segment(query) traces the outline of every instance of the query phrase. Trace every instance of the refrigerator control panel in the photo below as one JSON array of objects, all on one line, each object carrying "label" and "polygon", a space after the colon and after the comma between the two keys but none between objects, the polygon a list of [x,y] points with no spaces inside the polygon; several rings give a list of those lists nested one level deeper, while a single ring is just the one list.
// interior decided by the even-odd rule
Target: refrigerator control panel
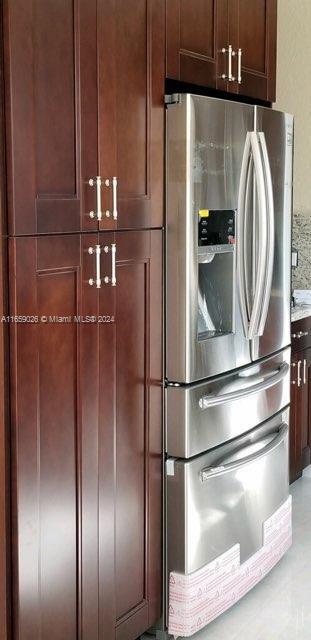
[{"label": "refrigerator control panel", "polygon": [[198,218],[198,242],[199,246],[218,245],[226,245],[235,243],[235,210],[213,210],[203,209],[199,211]]}]

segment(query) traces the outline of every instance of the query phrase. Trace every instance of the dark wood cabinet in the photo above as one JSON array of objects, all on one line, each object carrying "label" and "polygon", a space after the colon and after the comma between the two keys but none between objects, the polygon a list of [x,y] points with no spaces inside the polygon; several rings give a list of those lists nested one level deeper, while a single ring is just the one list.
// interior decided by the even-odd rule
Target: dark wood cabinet
[{"label": "dark wood cabinet", "polygon": [[0,252],[0,308],[5,316],[0,333],[0,370],[9,372],[0,390],[0,439],[1,443],[0,530],[0,600],[1,640],[24,640],[41,637],[47,640],[134,640],[158,620],[162,611],[162,247],[164,172],[165,0],[4,0],[0,15],[3,20],[3,82],[1,86],[0,137],[6,138],[0,153],[0,224],[4,237]]},{"label": "dark wood cabinet", "polygon": [[97,174],[97,62],[96,37],[96,1],[79,0],[75,3],[61,0],[41,2],[16,0],[4,2],[4,26],[7,150],[8,210],[9,233],[18,235],[86,230],[96,230],[96,224],[87,214],[93,207],[93,193],[87,183],[88,178]]},{"label": "dark wood cabinet", "polygon": [[167,37],[166,54],[166,73],[168,78],[218,89],[269,102],[275,101],[276,69],[277,5],[277,0],[203,0],[166,0]]},{"label": "dark wood cabinet", "polygon": [[241,82],[234,82],[230,84],[233,91],[252,98],[272,102],[276,100],[276,72],[277,18],[277,0],[270,0],[229,0],[229,41],[237,54],[234,58],[235,75],[238,79],[239,50],[240,50]]},{"label": "dark wood cabinet", "polygon": [[[9,234],[16,235],[106,230],[112,229],[160,227],[163,223],[164,124],[163,94],[164,90],[164,49],[165,29],[164,0],[130,0],[125,4],[116,0],[47,0],[43,3],[19,0],[4,2],[4,18],[7,133],[7,157]],[[100,204],[95,186],[89,186],[89,180],[101,176]],[[113,204],[113,178],[118,180]]]},{"label": "dark wood cabinet", "polygon": [[310,464],[311,460],[311,318],[306,318],[292,323],[292,364],[291,387],[291,422],[290,427],[291,431],[290,438],[290,472],[291,482],[300,477],[304,468]]},{"label": "dark wood cabinet", "polygon": [[[162,339],[162,231],[125,232],[10,239],[11,311],[12,467],[14,637],[23,640],[40,635],[55,640],[69,638],[134,640],[158,619],[161,613],[161,563]],[[96,246],[100,247],[101,289],[88,283],[96,274]],[[116,286],[104,282],[105,275],[111,279],[113,255],[110,246],[116,246]]]},{"label": "dark wood cabinet", "polygon": [[224,88],[225,84],[221,78],[220,70],[223,60],[220,43],[227,41],[228,23],[227,0],[166,0],[166,29],[167,33],[166,52],[166,76],[172,79],[214,88]]},{"label": "dark wood cabinet", "polygon": [[[116,176],[118,180],[117,193],[118,221],[103,216],[100,229],[121,228],[161,227],[163,222],[164,182],[164,89],[165,67],[165,7],[164,0],[98,0],[99,94],[99,132],[99,175],[107,177]],[[104,209],[112,210],[112,191],[110,188],[103,191]]]}]

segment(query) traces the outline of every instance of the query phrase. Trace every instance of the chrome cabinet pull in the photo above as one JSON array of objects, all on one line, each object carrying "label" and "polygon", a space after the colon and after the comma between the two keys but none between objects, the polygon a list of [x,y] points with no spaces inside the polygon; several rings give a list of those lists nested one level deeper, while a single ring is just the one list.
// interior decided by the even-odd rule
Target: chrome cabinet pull
[{"label": "chrome cabinet pull", "polygon": [[102,213],[101,194],[101,190],[102,180],[100,176],[95,177],[97,178],[93,178],[89,179],[89,185],[93,187],[96,186],[96,191],[97,209],[96,213],[92,210],[89,214],[90,218],[94,218],[96,214],[97,221],[101,221],[102,219]]},{"label": "chrome cabinet pull", "polygon": [[92,246],[88,248],[88,253],[92,256],[95,252],[96,260],[96,276],[95,280],[92,278],[89,279],[89,285],[92,286],[95,284],[97,289],[101,288],[101,263],[100,265],[101,248],[99,244],[95,245],[95,250]]},{"label": "chrome cabinet pull", "polygon": [[[294,385],[296,385],[296,380],[294,379],[290,382]],[[292,362],[292,366],[295,370],[296,365],[295,361],[293,364]]]},{"label": "chrome cabinet pull", "polygon": [[240,48],[239,47],[237,55],[238,57],[238,76],[237,81],[240,85],[242,82],[242,49]]},{"label": "chrome cabinet pull", "polygon": [[309,331],[300,331],[297,333],[293,333],[291,337],[295,339],[301,339],[303,337],[307,337],[309,335]]},{"label": "chrome cabinet pull", "polygon": [[301,368],[302,362],[303,361],[299,360],[297,366],[297,386],[300,387],[301,385]]},{"label": "chrome cabinet pull", "polygon": [[232,49],[232,45],[228,45],[228,49],[224,48],[221,49],[222,53],[224,54],[228,53],[228,75],[224,74],[221,75],[222,79],[226,79],[230,82],[234,82],[235,78],[232,74],[232,59],[236,54],[234,50]]},{"label": "chrome cabinet pull", "polygon": [[104,277],[104,280],[105,284],[111,284],[111,286],[116,286],[117,282],[116,277],[116,244],[112,243],[110,249],[108,245],[104,246],[104,252],[107,253],[111,251],[112,262],[111,263],[111,277],[107,276]]},{"label": "chrome cabinet pull", "polygon": [[[110,181],[110,179],[106,179],[105,182],[105,186],[109,188],[111,187],[112,189],[112,216],[114,220],[117,220],[118,216],[117,199],[117,191],[118,181],[117,177],[113,177]],[[110,212],[106,210],[106,216],[108,217],[110,216]]]},{"label": "chrome cabinet pull", "polygon": [[307,382],[307,363],[306,359],[304,359],[303,364],[303,383],[306,384]]},{"label": "chrome cabinet pull", "polygon": [[113,177],[112,180],[113,200],[113,219],[116,220],[117,220],[118,216],[117,205],[117,177]]}]

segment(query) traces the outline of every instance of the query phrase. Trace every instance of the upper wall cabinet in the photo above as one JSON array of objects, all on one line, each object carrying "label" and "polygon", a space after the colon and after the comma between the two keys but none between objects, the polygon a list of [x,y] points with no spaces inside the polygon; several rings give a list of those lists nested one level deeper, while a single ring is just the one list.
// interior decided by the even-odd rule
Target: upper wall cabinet
[{"label": "upper wall cabinet", "polygon": [[219,55],[219,43],[226,43],[228,31],[228,21],[227,0],[166,0],[166,27],[167,31],[166,58],[166,76],[169,78],[197,84],[214,88],[224,88],[224,82],[218,77],[217,68],[221,66],[221,55]]},{"label": "upper wall cabinet", "polygon": [[165,15],[164,0],[129,0],[125,3],[118,0],[23,0],[5,1],[4,15],[5,25],[6,115],[8,122],[7,151],[9,234],[16,235],[84,231],[161,226],[163,221],[164,75],[164,49]]},{"label": "upper wall cabinet", "polygon": [[275,101],[277,0],[203,0],[166,0],[167,41],[166,58],[166,76],[170,78],[235,93],[266,101]]},{"label": "upper wall cabinet", "polygon": [[235,79],[230,85],[233,91],[243,95],[267,101],[274,102],[276,97],[276,52],[277,30],[277,0],[229,0],[229,42],[234,53],[232,66]]}]

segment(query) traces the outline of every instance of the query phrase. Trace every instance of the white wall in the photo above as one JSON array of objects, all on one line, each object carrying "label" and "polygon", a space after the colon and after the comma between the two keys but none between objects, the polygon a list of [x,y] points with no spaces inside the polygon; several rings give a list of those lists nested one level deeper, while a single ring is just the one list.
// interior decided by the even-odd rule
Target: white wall
[{"label": "white wall", "polygon": [[277,62],[277,100],[275,108],[292,113],[295,117],[294,182],[293,207],[294,211],[293,228],[293,244],[299,251],[299,269],[293,269],[293,288],[311,288],[311,0],[278,0],[278,39]]},{"label": "white wall", "polygon": [[277,63],[277,101],[275,108],[293,113],[295,117],[295,152],[294,175],[294,211],[311,214],[311,0],[278,0],[278,40]]}]

